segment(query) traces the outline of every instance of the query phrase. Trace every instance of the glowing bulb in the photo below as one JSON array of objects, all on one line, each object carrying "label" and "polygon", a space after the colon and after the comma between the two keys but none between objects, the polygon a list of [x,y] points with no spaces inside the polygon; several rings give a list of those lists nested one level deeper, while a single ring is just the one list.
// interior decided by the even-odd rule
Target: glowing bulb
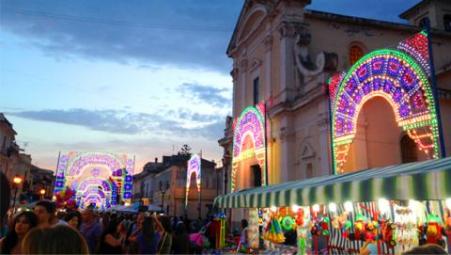
[{"label": "glowing bulb", "polygon": [[277,211],[277,207],[273,206],[271,206],[271,210],[272,212],[276,212]]},{"label": "glowing bulb", "polygon": [[345,210],[348,212],[352,212],[353,210],[353,205],[351,201],[348,201],[344,203]]},{"label": "glowing bulb", "polygon": [[329,211],[335,213],[337,210],[337,205],[336,204],[332,202],[332,203],[329,204]]},{"label": "glowing bulb", "polygon": [[320,208],[318,204],[314,204],[312,208],[314,212],[319,212]]},{"label": "glowing bulb", "polygon": [[447,198],[445,201],[446,207],[451,210],[451,198]]},{"label": "glowing bulb", "polygon": [[291,208],[293,212],[298,212],[299,208],[299,206],[295,204],[294,205],[293,204]]},{"label": "glowing bulb", "polygon": [[380,211],[384,213],[387,212],[389,212],[390,208],[390,204],[388,200],[383,198],[380,198],[378,201],[378,206]]}]

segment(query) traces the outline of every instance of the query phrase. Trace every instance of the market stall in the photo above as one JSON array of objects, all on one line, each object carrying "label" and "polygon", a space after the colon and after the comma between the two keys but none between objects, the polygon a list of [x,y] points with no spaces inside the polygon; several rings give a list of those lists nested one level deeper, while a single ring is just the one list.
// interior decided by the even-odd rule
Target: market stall
[{"label": "market stall", "polygon": [[265,240],[265,249],[277,249],[276,244],[286,244],[291,234],[296,233],[295,243],[300,254],[322,251],[332,253],[357,253],[363,248],[370,249],[380,254],[398,254],[422,243],[436,243],[449,249],[449,241],[451,234],[451,157],[440,159],[365,170],[342,175],[327,176],[244,190],[218,197],[214,204],[220,208],[258,208],[261,212],[257,217],[261,218],[263,232],[259,236]]}]

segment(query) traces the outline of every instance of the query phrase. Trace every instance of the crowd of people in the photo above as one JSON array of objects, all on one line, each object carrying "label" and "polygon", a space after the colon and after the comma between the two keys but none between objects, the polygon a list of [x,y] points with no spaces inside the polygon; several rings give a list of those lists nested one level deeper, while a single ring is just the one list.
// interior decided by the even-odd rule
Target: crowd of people
[{"label": "crowd of people", "polygon": [[[199,254],[204,253],[206,248],[210,248],[210,244],[214,245],[216,240],[211,222],[190,221],[185,218],[170,217],[147,212],[140,212],[133,214],[126,214],[103,212],[97,212],[90,208],[82,210],[63,211],[57,212],[55,202],[44,200],[37,202],[32,210],[22,210],[15,213],[15,208],[9,209],[10,195],[9,185],[5,176],[0,171],[0,254]],[[443,248],[437,245],[428,244],[413,249],[403,254],[447,254]],[[248,248],[248,221],[242,220],[238,246],[235,252],[239,252]],[[375,254],[375,252],[365,246],[359,254]],[[6,211],[13,212],[8,218]]]},{"label": "crowd of people", "polygon": [[215,244],[215,237],[207,226],[212,226],[209,221],[203,222],[196,220],[190,221],[186,218],[168,217],[168,216],[144,211],[129,214],[95,211],[92,207],[81,210],[57,210],[55,202],[46,200],[37,201],[32,209],[16,208],[10,208],[11,195],[9,183],[5,175],[0,172],[0,204],[0,254],[200,254],[211,244]]},{"label": "crowd of people", "polygon": [[172,217],[146,212],[140,212],[133,214],[127,214],[104,212],[98,212],[90,208],[65,212],[56,212],[55,202],[43,200],[36,203],[32,211],[21,211],[10,218],[6,234],[0,241],[0,254],[7,254],[184,254],[201,253],[205,246],[203,242],[200,246],[192,236],[199,236],[207,239],[205,243],[214,242],[214,236],[208,236],[207,227],[201,228],[202,224],[198,221],[189,222],[182,218]]}]

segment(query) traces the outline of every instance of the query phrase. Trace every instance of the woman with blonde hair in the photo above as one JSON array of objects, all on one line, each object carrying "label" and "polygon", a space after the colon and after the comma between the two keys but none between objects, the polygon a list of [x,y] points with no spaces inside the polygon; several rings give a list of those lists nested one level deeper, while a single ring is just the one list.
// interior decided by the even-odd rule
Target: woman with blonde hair
[{"label": "woman with blonde hair", "polygon": [[89,254],[89,250],[86,242],[78,231],[70,227],[62,225],[56,225],[58,226],[47,228],[36,228],[29,232],[25,237],[22,244],[22,252],[25,254]]}]

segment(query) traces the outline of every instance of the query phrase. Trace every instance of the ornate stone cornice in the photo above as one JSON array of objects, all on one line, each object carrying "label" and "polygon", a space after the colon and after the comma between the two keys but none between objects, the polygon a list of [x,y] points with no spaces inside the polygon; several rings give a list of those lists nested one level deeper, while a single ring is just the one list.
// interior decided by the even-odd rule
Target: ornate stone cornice
[{"label": "ornate stone cornice", "polygon": [[258,59],[259,58],[254,58],[251,63],[250,67],[250,71],[253,71],[260,67],[262,64],[262,60]]},{"label": "ornate stone cornice", "polygon": [[293,38],[296,36],[297,32],[303,28],[303,24],[300,22],[296,22],[282,21],[278,27],[278,30],[281,38],[286,38],[284,37]]}]

